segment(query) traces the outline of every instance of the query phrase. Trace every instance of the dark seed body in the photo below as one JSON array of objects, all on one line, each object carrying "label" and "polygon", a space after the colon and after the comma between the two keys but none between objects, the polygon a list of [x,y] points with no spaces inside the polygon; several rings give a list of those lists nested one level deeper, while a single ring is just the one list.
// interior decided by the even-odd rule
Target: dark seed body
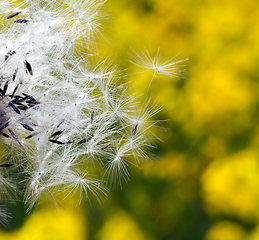
[{"label": "dark seed body", "polygon": [[8,86],[9,82],[7,80],[3,88],[3,92],[5,96]]},{"label": "dark seed body", "polygon": [[26,73],[28,74],[29,71],[30,75],[33,75],[33,73],[31,65],[26,59],[24,63],[25,65]]},{"label": "dark seed body", "polygon": [[103,150],[107,148],[111,145],[111,143],[101,148],[100,150]]},{"label": "dark seed body", "polygon": [[16,12],[8,16],[7,19],[13,18],[14,17],[21,13],[21,10],[20,12]]},{"label": "dark seed body", "polygon": [[34,129],[33,128],[26,124],[20,123],[25,129],[30,131],[34,131]]},{"label": "dark seed body", "polygon": [[19,84],[18,84],[13,91],[11,97],[13,97],[17,90],[19,86]]},{"label": "dark seed body", "polygon": [[10,50],[10,52],[9,50],[5,56],[5,61],[11,56],[17,52]]},{"label": "dark seed body", "polygon": [[1,131],[6,128],[8,127],[10,122],[9,121],[5,123],[0,126],[0,131]]},{"label": "dark seed body", "polygon": [[12,80],[14,81],[16,77],[18,70],[18,68],[16,68],[14,72]]},{"label": "dark seed body", "polygon": [[32,133],[32,134],[27,136],[26,138],[25,136],[25,139],[29,139],[33,137],[34,136],[39,134],[39,132],[36,132]]},{"label": "dark seed body", "polygon": [[21,104],[17,106],[18,109],[23,110],[27,110],[29,108],[26,106]]},{"label": "dark seed body", "polygon": [[92,125],[94,117],[94,112],[93,110],[91,116],[90,121]]},{"label": "dark seed body", "polygon": [[57,136],[63,133],[63,131],[58,131],[54,133],[48,138],[54,138],[52,137]]},{"label": "dark seed body", "polygon": [[80,144],[85,143],[91,140],[93,138],[90,137],[88,138],[86,138],[81,140],[76,144]]},{"label": "dark seed body", "polygon": [[62,145],[66,143],[56,140],[52,139],[51,139],[49,139],[50,142]]},{"label": "dark seed body", "polygon": [[0,132],[0,136],[1,135],[7,138],[10,138],[10,136],[3,132]]},{"label": "dark seed body", "polygon": [[2,89],[0,87],[0,93],[2,96],[3,98],[5,95]]},{"label": "dark seed body", "polygon": [[20,110],[15,106],[14,105],[13,103],[9,102],[8,106],[12,107],[13,110],[18,114],[20,114]]},{"label": "dark seed body", "polygon": [[9,167],[10,167],[14,165],[15,164],[9,163],[10,164],[6,163],[8,164],[1,164],[0,167],[6,167],[4,168]]},{"label": "dark seed body", "polygon": [[17,139],[17,137],[15,133],[9,128],[8,129],[8,130],[14,139]]},{"label": "dark seed body", "polygon": [[22,19],[17,19],[19,20],[15,20],[14,23],[26,23],[30,20]]},{"label": "dark seed body", "polygon": [[65,120],[64,118],[57,126],[57,129]]},{"label": "dark seed body", "polygon": [[138,124],[136,124],[132,131],[132,136],[131,134],[132,138],[136,135],[137,131]]}]

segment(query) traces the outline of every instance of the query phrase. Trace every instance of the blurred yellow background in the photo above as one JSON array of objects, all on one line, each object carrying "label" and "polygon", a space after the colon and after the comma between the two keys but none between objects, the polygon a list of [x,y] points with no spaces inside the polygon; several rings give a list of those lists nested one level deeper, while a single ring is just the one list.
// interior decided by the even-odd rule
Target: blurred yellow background
[{"label": "blurred yellow background", "polygon": [[123,186],[123,190],[113,190],[101,206],[93,201],[78,208],[61,208],[59,212],[54,208],[44,207],[15,223],[12,231],[1,230],[0,239],[63,240],[77,239],[98,240],[218,240],[259,240],[259,91],[259,2],[255,0],[244,1],[176,0],[108,0],[104,7],[110,18],[104,21],[104,33],[110,41],[109,51],[117,56],[115,62],[120,64],[119,68],[129,75],[128,79],[133,92],[140,94],[145,92],[150,80],[150,74],[131,74],[141,70],[127,61],[132,48],[136,50],[146,48],[155,53],[159,45],[165,60],[178,55],[175,60],[190,58],[186,63],[186,76],[178,81],[168,78],[159,77],[154,80],[151,87],[152,99],[164,107],[156,118],[168,120],[163,124],[167,132],[155,132],[162,141],[157,143],[158,147],[155,151],[157,160],[152,163],[141,163],[141,169],[130,167],[131,181]]}]

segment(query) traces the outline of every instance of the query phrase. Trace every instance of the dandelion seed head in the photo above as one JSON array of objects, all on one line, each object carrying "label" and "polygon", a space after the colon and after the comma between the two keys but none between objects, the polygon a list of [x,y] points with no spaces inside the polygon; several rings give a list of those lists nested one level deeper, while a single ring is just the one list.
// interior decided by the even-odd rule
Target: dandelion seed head
[{"label": "dandelion seed head", "polygon": [[[107,193],[106,181],[115,186],[122,186],[123,181],[128,183],[129,179],[128,165],[138,165],[139,159],[148,158],[149,154],[148,149],[153,145],[152,140],[156,137],[152,130],[156,125],[157,121],[151,119],[160,110],[156,105],[148,107],[149,101],[144,103],[140,113],[136,117],[137,100],[136,96],[130,95],[126,85],[120,83],[121,72],[117,71],[110,57],[97,61],[96,46],[98,40],[102,35],[103,28],[99,21],[108,16],[101,9],[105,1],[98,0],[36,1],[25,0],[21,1],[3,0],[0,4],[0,15],[5,20],[1,22],[0,47],[0,138],[7,150],[3,161],[9,159],[8,163],[11,167],[0,167],[0,178],[1,200],[15,199],[18,187],[22,189],[21,195],[29,213],[44,197],[57,206],[59,202],[59,196],[63,194],[63,198],[79,196],[79,202],[87,200],[91,194],[100,201]],[[132,63],[166,76],[177,76],[180,72],[179,66],[184,60],[175,62],[171,59],[163,62],[158,51],[153,59],[147,50],[139,53],[134,51]],[[13,180],[12,175],[13,168],[19,173],[19,177]],[[3,223],[9,216],[0,210]],[[91,165],[99,170],[92,173],[87,170]]]}]

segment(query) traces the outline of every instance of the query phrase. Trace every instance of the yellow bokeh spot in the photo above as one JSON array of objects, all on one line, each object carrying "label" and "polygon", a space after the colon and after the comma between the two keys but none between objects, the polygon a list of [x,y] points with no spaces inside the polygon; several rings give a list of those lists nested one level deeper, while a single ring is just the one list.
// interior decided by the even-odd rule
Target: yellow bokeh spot
[{"label": "yellow bokeh spot", "polygon": [[13,232],[0,232],[0,239],[11,240],[54,240],[70,240],[74,239],[79,240],[86,240],[86,226],[84,217],[77,210],[67,209],[57,209],[49,207],[50,208],[43,208],[32,214],[25,223],[22,228]]},{"label": "yellow bokeh spot", "polygon": [[171,152],[160,158],[159,161],[153,162],[151,163],[153,164],[147,163],[145,163],[141,164],[141,168],[144,170],[146,175],[155,176],[161,179],[168,179],[168,180],[172,179],[183,178],[186,174],[187,165],[185,161],[185,157],[183,155],[174,153]]},{"label": "yellow bokeh spot", "polygon": [[201,178],[202,186],[203,190],[202,194],[204,199],[207,211],[212,214],[223,213],[230,214],[234,214],[245,219],[254,219],[259,213],[258,209],[259,205],[258,203],[259,191],[258,187],[259,183],[259,168],[258,157],[256,151],[252,149],[240,152],[226,158],[217,160],[211,163]]},{"label": "yellow bokeh spot", "polygon": [[145,237],[138,226],[134,221],[127,213],[123,212],[118,212],[109,219],[101,230],[99,236],[99,240],[143,240],[147,239]]},{"label": "yellow bokeh spot", "polygon": [[205,240],[243,240],[245,236],[245,232],[244,232],[243,228],[236,224],[223,221],[225,222],[220,222],[214,225],[208,232],[206,236]]}]

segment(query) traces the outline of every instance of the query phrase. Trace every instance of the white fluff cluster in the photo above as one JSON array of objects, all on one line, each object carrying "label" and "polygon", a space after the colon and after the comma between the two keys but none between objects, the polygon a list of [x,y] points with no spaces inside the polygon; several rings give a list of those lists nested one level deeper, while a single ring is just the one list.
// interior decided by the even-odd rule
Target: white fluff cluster
[{"label": "white fluff cluster", "polygon": [[[20,191],[29,212],[44,196],[56,202],[56,195],[65,197],[80,193],[80,199],[86,199],[90,192],[97,197],[101,194],[106,194],[107,189],[103,185],[106,181],[112,184],[121,184],[121,179],[128,180],[129,175],[127,169],[130,159],[134,159],[134,165],[141,159],[146,158],[146,148],[151,146],[150,128],[154,126],[154,122],[150,121],[150,117],[160,111],[155,107],[150,109],[142,108],[141,112],[136,114],[137,110],[137,104],[134,98],[129,94],[125,85],[116,83],[119,75],[107,62],[97,63],[93,60],[96,48],[95,40],[101,30],[99,20],[102,16],[99,8],[104,4],[105,0],[69,0],[65,1],[25,0],[20,1],[2,0],[0,4],[0,15],[1,19],[0,34],[0,130],[1,140],[6,147],[6,157],[1,158],[0,171],[0,187],[3,199],[10,199],[15,198],[15,193]],[[20,173],[18,186],[16,177],[13,181],[11,171]],[[90,174],[90,169],[96,165],[95,171]],[[8,217],[4,211],[2,217]]]}]

